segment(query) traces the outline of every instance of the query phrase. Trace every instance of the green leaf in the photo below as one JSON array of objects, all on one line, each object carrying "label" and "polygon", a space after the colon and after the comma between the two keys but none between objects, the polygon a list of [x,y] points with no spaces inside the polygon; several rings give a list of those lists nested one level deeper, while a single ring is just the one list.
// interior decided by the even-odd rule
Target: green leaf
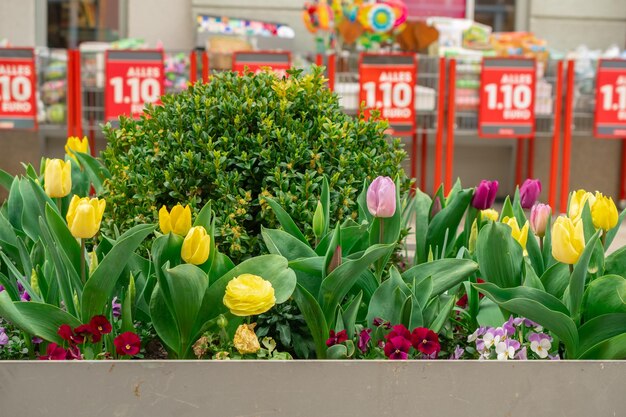
[{"label": "green leaf", "polygon": [[433,290],[433,281],[432,277],[427,277],[426,279],[422,279],[414,284],[413,289],[413,294],[416,298],[417,302],[420,306],[426,306],[428,301],[431,297]]},{"label": "green leaf", "polygon": [[359,217],[360,221],[367,221],[367,223],[371,224],[374,218],[370,213],[367,204],[367,196],[368,182],[366,178],[363,182],[363,186],[361,192],[357,198],[357,202],[359,210]]},{"label": "green leaf", "polygon": [[324,265],[322,271],[322,279],[326,277],[328,273],[328,268],[331,262],[335,252],[337,246],[340,246],[341,240],[341,228],[339,224],[337,224],[333,232],[332,237],[329,244],[325,254]]},{"label": "green leaf", "polygon": [[519,286],[522,282],[522,275],[523,251],[520,245],[511,237],[511,228],[506,224],[495,222],[491,222],[482,228],[477,239],[476,254],[478,263],[480,267],[481,277],[486,281],[494,283],[500,287],[505,288]]},{"label": "green leaf", "polygon": [[400,275],[396,273],[391,273],[389,278],[383,282],[373,294],[370,301],[366,318],[366,326],[372,326],[374,318],[379,318],[392,323],[400,323],[402,316],[404,303],[411,295],[411,294],[406,284],[402,279]]},{"label": "green leaf", "polygon": [[163,343],[168,347],[170,351],[177,352],[181,351],[179,333],[176,322],[170,311],[163,294],[158,283],[157,283],[153,291],[150,302],[150,314],[155,331]]},{"label": "green leaf", "polygon": [[20,184],[22,181],[17,176],[12,183],[7,201],[8,211],[8,219],[12,226],[16,229],[22,231],[22,213],[24,204],[22,198],[20,191]]},{"label": "green leaf", "polygon": [[198,214],[193,224],[194,227],[200,226],[204,227],[207,232],[210,232],[212,228],[212,216],[211,201],[208,201],[202,208]]},{"label": "green leaf", "polygon": [[532,265],[530,260],[526,257],[524,266],[525,276],[523,285],[527,287],[535,288],[540,290],[545,291],[544,287],[541,281],[537,275]]},{"label": "green leaf", "polygon": [[480,284],[472,284],[479,290],[502,308],[514,314],[522,316],[540,324],[547,329],[553,332],[565,345],[569,358],[575,358],[578,345],[578,332],[566,306],[560,301],[551,295],[535,288],[522,287],[508,288],[500,288],[490,282]]},{"label": "green leaf", "polygon": [[506,217],[512,218],[516,216],[515,215],[509,196],[506,196],[505,201],[504,200],[502,211],[501,209],[500,219],[504,219]]},{"label": "green leaf", "polygon": [[626,313],[626,279],[617,275],[606,275],[592,281],[588,286],[585,292],[583,304],[583,315],[586,321],[605,314],[614,313]]},{"label": "green leaf", "polygon": [[293,293],[293,297],[306,322],[314,341],[317,359],[325,359],[327,348],[325,343],[329,335],[328,327],[321,308],[317,301],[308,291],[298,284]]},{"label": "green leaf", "polygon": [[[450,199],[444,208],[433,217],[428,227],[426,242],[428,247],[435,249],[436,247],[440,250],[445,246],[452,248],[451,244],[455,237],[456,231],[462,219],[465,212],[471,201],[473,193],[473,189],[465,189],[449,197]],[[447,254],[444,254],[440,257],[443,257]]]},{"label": "green leaf", "polygon": [[395,245],[390,244],[388,245],[375,245],[370,247],[360,258],[352,260],[345,261],[323,280],[321,286],[318,298],[326,319],[327,323],[332,324],[335,314],[337,308],[345,296],[359,279],[360,273],[379,259],[388,255],[393,249]]},{"label": "green leaf", "polygon": [[290,234],[297,239],[304,243],[308,245],[308,242],[289,214],[275,201],[269,197],[265,198],[269,205],[273,210],[278,220],[285,231]]},{"label": "green leaf", "polygon": [[605,274],[612,274],[619,275],[626,278],[626,246],[625,246],[607,256],[605,260]]},{"label": "green leaf", "polygon": [[0,170],[0,186],[9,191],[11,188],[14,178],[12,175],[5,171],[1,169]]},{"label": "green leaf", "polygon": [[455,300],[454,297],[450,297],[445,303],[439,312],[435,320],[427,326],[434,332],[439,333],[446,322],[449,318],[452,310],[455,304]]},{"label": "green leaf", "polygon": [[427,254],[427,234],[430,218],[430,210],[432,203],[432,199],[427,195],[417,188],[415,196],[415,232],[416,248],[414,264],[420,264],[426,262]]},{"label": "green leaf", "polygon": [[155,225],[138,225],[125,232],[117,241],[108,254],[104,257],[90,277],[84,287],[81,303],[83,320],[88,320],[92,317],[101,313],[110,303],[111,296],[120,275],[126,266],[134,252],[148,235],[155,229]]},{"label": "green leaf", "polygon": [[506,320],[503,315],[501,310],[498,305],[488,298],[484,297],[480,302],[479,306],[479,310],[476,318],[479,326],[488,327],[492,327],[496,328],[501,326]]},{"label": "green leaf", "polygon": [[600,359],[593,356],[586,355],[586,352],[594,346],[610,338],[626,333],[626,314],[622,313],[600,315],[584,323],[579,329],[580,346],[579,353],[580,357],[586,357],[592,359]]},{"label": "green leaf", "polygon": [[567,286],[569,285],[570,273],[568,265],[561,263],[556,263],[546,270],[540,279],[546,292],[547,292],[557,298],[561,299]]},{"label": "green leaf", "polygon": [[217,252],[211,265],[211,269],[209,273],[209,281],[211,285],[219,278],[227,273],[235,267],[234,263],[230,259],[227,255]]},{"label": "green leaf", "polygon": [[585,248],[580,256],[578,261],[570,278],[569,289],[569,307],[572,317],[576,318],[580,316],[580,312],[583,296],[585,290],[588,266],[597,241],[601,232],[598,231],[588,240]]},{"label": "green leaf", "polygon": [[544,259],[537,239],[531,230],[529,230],[528,235],[526,248],[528,253],[528,257],[531,263],[533,268],[538,276],[540,276],[544,273],[545,269]]},{"label": "green leaf", "polygon": [[58,245],[60,250],[64,251],[76,274],[80,274],[80,259],[81,255],[80,250],[80,246],[77,241],[72,235],[65,222],[54,208],[50,205],[46,205],[45,211],[46,221],[52,235]]},{"label": "green leaf", "polygon": [[581,354],[577,359],[611,360],[622,359],[626,358],[626,332],[619,335],[603,341],[595,345]]},{"label": "green leaf", "polygon": [[361,303],[363,292],[359,292],[357,295],[346,307],[343,314],[343,319],[345,328],[348,335],[350,337],[355,334],[355,325],[357,317]]},{"label": "green leaf", "polygon": [[132,301],[129,289],[125,293],[121,308],[121,316],[122,324],[121,331],[126,332],[128,331],[133,332],[135,331],[132,312]]},{"label": "green leaf", "polygon": [[13,246],[17,246],[17,236],[11,224],[5,216],[0,212],[0,241],[5,242]]},{"label": "green leaf", "polygon": [[432,278],[433,284],[432,295],[435,296],[444,292],[470,277],[474,273],[478,270],[478,264],[473,261],[465,259],[440,259],[413,267],[403,273],[402,277],[406,283],[412,283],[415,279],[416,285],[420,285],[421,282],[429,277]]},{"label": "green leaf", "polygon": [[167,303],[173,306],[173,316],[178,328],[180,339],[178,357],[183,358],[189,357],[191,345],[196,341],[193,332],[193,327],[201,307],[204,295],[208,286],[208,279],[205,273],[201,269],[194,265],[186,264],[182,264],[170,269],[165,269],[164,274],[165,280],[167,281],[171,296],[171,303]]},{"label": "green leaf", "polygon": [[74,154],[84,170],[98,195],[101,195],[104,191],[104,181],[111,178],[111,174],[105,166],[99,161],[97,159],[86,153],[78,152],[74,152]]},{"label": "green leaf", "polygon": [[63,324],[68,324],[73,328],[78,326],[82,323],[78,319],[64,311],[54,306],[48,304],[33,302],[12,302],[6,291],[0,292],[0,316],[9,321],[22,330],[32,335],[38,336],[48,341],[62,345],[63,341],[57,333],[59,328]]},{"label": "green leaf", "polygon": [[305,258],[316,257],[317,255],[313,249],[309,245],[302,242],[292,235],[284,231],[275,229],[267,229],[263,227],[261,229],[261,233],[266,246],[271,254],[281,255],[291,261],[300,258]]}]

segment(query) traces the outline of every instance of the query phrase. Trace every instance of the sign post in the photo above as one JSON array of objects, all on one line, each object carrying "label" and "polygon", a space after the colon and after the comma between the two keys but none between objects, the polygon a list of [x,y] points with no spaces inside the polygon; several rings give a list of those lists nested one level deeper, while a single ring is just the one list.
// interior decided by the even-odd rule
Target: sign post
[{"label": "sign post", "polygon": [[143,111],[145,103],[160,104],[160,98],[164,91],[164,68],[162,51],[121,51],[107,51],[105,69],[106,74],[105,97],[105,122],[115,122],[121,114],[134,118],[139,118]]},{"label": "sign post", "polygon": [[365,102],[364,117],[369,118],[372,109],[378,109],[382,118],[388,120],[390,127],[388,134],[399,136],[410,136],[415,134],[416,128],[415,95],[417,72],[417,61],[414,54],[375,54],[363,53],[359,61],[359,78],[360,82],[359,103]]},{"label": "sign post", "polygon": [[243,73],[245,68],[254,73],[262,72],[264,67],[269,67],[280,76],[287,76],[286,72],[291,66],[291,56],[290,52],[256,51],[253,52],[242,51],[233,53],[232,70],[241,74]]},{"label": "sign post", "polygon": [[531,59],[519,58],[485,58],[482,63],[480,97],[479,120],[478,127],[480,138],[529,138],[534,136],[535,130],[535,84],[536,78],[535,61]]},{"label": "sign post", "polygon": [[32,48],[0,48],[0,129],[37,129],[37,111],[35,98],[36,86],[35,55]]},{"label": "sign post", "polygon": [[594,134],[598,138],[626,138],[626,60],[609,60],[601,59],[598,64]]}]

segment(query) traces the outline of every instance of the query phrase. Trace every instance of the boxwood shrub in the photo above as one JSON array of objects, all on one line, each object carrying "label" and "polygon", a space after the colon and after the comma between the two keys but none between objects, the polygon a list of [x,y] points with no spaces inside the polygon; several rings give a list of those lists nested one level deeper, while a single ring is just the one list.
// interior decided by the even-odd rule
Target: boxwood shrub
[{"label": "boxwood shrub", "polygon": [[276,217],[264,198],[271,195],[288,210],[307,236],[314,239],[310,224],[320,192],[323,175],[327,175],[331,187],[332,213],[331,224],[348,216],[356,217],[356,198],[365,179],[381,175],[404,175],[401,164],[406,155],[399,140],[387,138],[384,133],[386,122],[361,120],[345,114],[339,106],[337,96],[327,89],[320,68],[314,68],[310,74],[292,69],[288,78],[282,79],[268,72],[240,76],[230,71],[214,75],[207,84],[197,83],[178,95],[165,95],[160,106],[148,106],[140,121],[122,117],[118,128],[105,125],[104,132],[108,143],[102,158],[113,176],[106,183],[107,214],[105,227],[125,230],[136,224],[156,220],[159,208],[165,204],[169,209],[177,203],[188,204],[196,211],[211,199],[216,215],[217,245],[236,262],[261,251],[260,227],[277,227]]}]

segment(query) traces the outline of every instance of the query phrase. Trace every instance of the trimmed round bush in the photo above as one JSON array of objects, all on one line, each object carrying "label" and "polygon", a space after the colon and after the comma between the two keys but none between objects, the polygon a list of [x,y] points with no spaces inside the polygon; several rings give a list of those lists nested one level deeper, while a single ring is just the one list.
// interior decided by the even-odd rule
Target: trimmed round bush
[{"label": "trimmed round bush", "polygon": [[277,219],[264,198],[272,196],[287,210],[309,239],[315,238],[310,225],[321,190],[323,175],[328,176],[331,192],[331,224],[349,216],[356,218],[356,199],[365,179],[381,175],[405,175],[400,165],[406,155],[399,140],[386,138],[387,122],[357,119],[344,113],[339,105],[337,96],[328,90],[320,68],[315,68],[309,75],[293,69],[285,80],[267,72],[240,76],[230,71],[214,75],[207,84],[196,83],[180,94],[163,96],[161,106],[148,106],[140,121],[121,117],[119,128],[105,127],[104,131],[108,144],[102,158],[113,176],[106,183],[107,214],[104,227],[112,230],[114,224],[121,232],[139,223],[156,221],[159,208],[164,205],[171,209],[176,203],[189,204],[196,212],[209,200],[216,215],[216,241],[220,250],[236,261],[258,254],[263,248],[260,237],[261,225],[270,228],[277,227]]}]

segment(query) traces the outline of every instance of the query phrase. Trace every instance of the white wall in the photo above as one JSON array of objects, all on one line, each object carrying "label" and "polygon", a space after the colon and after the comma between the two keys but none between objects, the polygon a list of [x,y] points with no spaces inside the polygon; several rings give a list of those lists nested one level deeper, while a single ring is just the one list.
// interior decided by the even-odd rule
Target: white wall
[{"label": "white wall", "polygon": [[150,46],[154,46],[158,40],[162,41],[166,49],[182,49],[189,50],[193,48],[195,36],[195,24],[191,10],[191,0],[127,0],[128,4],[128,37],[134,37],[144,39]]},{"label": "white wall", "polygon": [[593,49],[604,49],[615,43],[621,48],[626,47],[626,0],[531,0],[529,27],[536,35],[547,40],[550,46],[563,50],[573,49],[579,45],[584,44]]},{"label": "white wall", "polygon": [[35,0],[0,0],[0,39],[6,38],[15,46],[35,46]]}]

